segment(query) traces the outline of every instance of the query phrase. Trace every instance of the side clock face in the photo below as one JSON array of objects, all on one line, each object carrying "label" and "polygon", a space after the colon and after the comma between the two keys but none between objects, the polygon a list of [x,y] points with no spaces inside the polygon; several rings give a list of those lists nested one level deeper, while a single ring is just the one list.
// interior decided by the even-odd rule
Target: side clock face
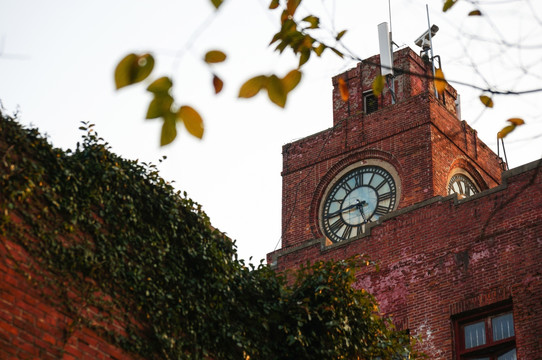
[{"label": "side clock face", "polygon": [[451,177],[448,187],[448,194],[456,193],[459,200],[475,194],[479,192],[474,184],[467,176],[460,174],[456,174]]},{"label": "side clock face", "polygon": [[375,221],[381,216],[395,209],[397,193],[395,181],[387,171],[377,166],[366,166],[357,168],[347,173],[337,182],[332,187],[324,201],[322,213],[322,226],[325,234],[331,241],[336,242],[352,238],[362,233],[367,222]]}]

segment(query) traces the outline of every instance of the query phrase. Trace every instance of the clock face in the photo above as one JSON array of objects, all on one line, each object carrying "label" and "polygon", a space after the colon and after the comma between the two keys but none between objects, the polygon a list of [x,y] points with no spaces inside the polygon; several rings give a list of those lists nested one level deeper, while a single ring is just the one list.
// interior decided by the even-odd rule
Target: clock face
[{"label": "clock face", "polygon": [[393,210],[395,206],[397,194],[395,181],[387,171],[377,166],[363,166],[350,171],[337,181],[332,187],[324,201],[322,213],[322,226],[325,234],[332,242],[336,242],[352,238],[362,233],[367,222],[375,221],[381,216]]},{"label": "clock face", "polygon": [[460,174],[456,174],[451,177],[448,187],[448,194],[456,193],[459,200],[475,194],[479,192],[474,184],[467,176]]}]

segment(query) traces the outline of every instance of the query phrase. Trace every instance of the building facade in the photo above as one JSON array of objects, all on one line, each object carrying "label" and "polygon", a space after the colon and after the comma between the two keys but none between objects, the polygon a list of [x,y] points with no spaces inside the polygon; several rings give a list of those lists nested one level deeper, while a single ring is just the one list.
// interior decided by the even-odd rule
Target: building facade
[{"label": "building facade", "polygon": [[[380,270],[369,269],[359,273],[356,285],[373,293],[379,301],[383,312],[391,316],[396,326],[422,338],[419,348],[432,359],[542,359],[542,235],[542,162],[534,162],[506,172],[503,161],[479,139],[475,130],[458,118],[457,92],[449,84],[441,94],[435,95],[430,64],[407,47],[394,53],[395,76],[378,98],[372,92],[372,82],[380,72],[378,55],[367,59],[352,69],[333,78],[333,128],[283,146],[282,248],[268,255],[268,262],[279,271],[310,261],[346,258],[363,253],[379,264]],[[344,80],[350,93],[348,101],[342,101],[338,84]]]}]

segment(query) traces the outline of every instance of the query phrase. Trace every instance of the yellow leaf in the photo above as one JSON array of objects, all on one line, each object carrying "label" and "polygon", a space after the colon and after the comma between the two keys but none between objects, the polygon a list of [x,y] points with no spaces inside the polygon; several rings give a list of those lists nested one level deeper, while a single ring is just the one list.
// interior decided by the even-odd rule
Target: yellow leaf
[{"label": "yellow leaf", "polygon": [[279,0],[272,0],[269,6],[269,9],[276,9],[279,5]]},{"label": "yellow leaf", "polygon": [[282,79],[282,83],[284,90],[288,93],[294,89],[299,83],[302,77],[302,72],[296,69],[295,69],[291,71]]},{"label": "yellow leaf", "polygon": [[284,10],[281,15],[281,24],[284,24],[289,18],[288,11],[286,10]]},{"label": "yellow leaf", "polygon": [[287,3],[287,11],[290,16],[294,16],[295,13],[301,1],[302,0],[288,0]]},{"label": "yellow leaf", "polygon": [[265,75],[261,75],[252,78],[245,82],[241,87],[238,97],[243,98],[250,98],[254,96],[261,90],[267,88],[268,79]]},{"label": "yellow leaf", "polygon": [[272,75],[268,78],[267,89],[269,98],[272,102],[281,107],[284,108],[287,98],[287,92],[286,92],[282,82],[276,75]]},{"label": "yellow leaf", "polygon": [[311,15],[308,16],[301,20],[307,22],[310,24],[310,28],[313,29],[318,28],[319,24],[319,20],[320,21],[318,17]]},{"label": "yellow leaf", "polygon": [[172,116],[168,116],[164,118],[164,123],[163,123],[161,131],[160,146],[164,146],[169,144],[175,139],[177,134],[175,118]]},{"label": "yellow leaf", "polygon": [[483,95],[479,96],[480,100],[484,105],[485,106],[489,108],[493,108],[494,104],[492,99],[490,97]]},{"label": "yellow leaf", "polygon": [[116,89],[120,89],[120,88],[140,82],[149,76],[153,69],[154,65],[154,58],[149,54],[138,55],[134,54],[129,54],[120,61],[115,70],[114,78],[115,78]]},{"label": "yellow leaf", "polygon": [[447,82],[446,81],[442,70],[441,69],[437,69],[435,73],[435,76],[434,83],[438,93],[442,93],[445,90]]},{"label": "yellow leaf", "polygon": [[217,50],[212,50],[207,52],[204,58],[204,61],[208,63],[218,63],[222,62],[226,60],[226,55],[224,52]]},{"label": "yellow leaf", "polygon": [[341,97],[344,102],[348,101],[349,97],[349,92],[348,87],[344,79],[345,78],[340,77],[338,80],[339,90]]},{"label": "yellow leaf", "polygon": [[223,81],[216,75],[214,75],[213,78],[213,86],[216,94],[220,93],[223,87]]},{"label": "yellow leaf", "polygon": [[337,36],[336,35],[336,40],[338,41],[344,36],[347,31],[348,30],[344,30],[340,32],[339,32]]},{"label": "yellow leaf", "polygon": [[323,44],[319,44],[318,46],[313,49],[316,54],[320,57],[325,49],[327,47]]},{"label": "yellow leaf", "polygon": [[378,97],[382,92],[385,86],[385,77],[381,75],[378,75],[373,82],[372,85],[373,94]]},{"label": "yellow leaf", "polygon": [[505,137],[514,130],[516,126],[514,125],[509,125],[505,127],[500,131],[499,131],[497,135],[499,139],[501,139]]},{"label": "yellow leaf", "polygon": [[306,48],[302,50],[301,49],[301,53],[299,61],[299,67],[301,67],[309,60],[310,56],[311,53],[310,48]]},{"label": "yellow leaf", "polygon": [[458,0],[446,0],[443,6],[443,12],[446,12],[448,10],[453,6],[454,6],[457,1]]},{"label": "yellow leaf", "polygon": [[181,106],[178,112],[178,117],[184,122],[185,126],[189,132],[191,134],[196,137],[201,139],[203,135],[204,131],[203,120],[199,114],[196,110],[189,106]]},{"label": "yellow leaf", "polygon": [[508,122],[512,123],[512,124],[517,126],[525,124],[524,120],[520,118],[511,118],[507,120]]},{"label": "yellow leaf", "polygon": [[224,0],[211,0],[211,2],[215,8],[216,9],[218,9],[221,5],[223,1]]},{"label": "yellow leaf", "polygon": [[147,87],[147,91],[148,91],[155,94],[167,94],[172,86],[173,85],[172,80],[168,77],[162,77],[154,81]]},{"label": "yellow leaf", "polygon": [[469,11],[468,16],[481,16],[482,14],[480,10],[474,10],[470,12]]}]

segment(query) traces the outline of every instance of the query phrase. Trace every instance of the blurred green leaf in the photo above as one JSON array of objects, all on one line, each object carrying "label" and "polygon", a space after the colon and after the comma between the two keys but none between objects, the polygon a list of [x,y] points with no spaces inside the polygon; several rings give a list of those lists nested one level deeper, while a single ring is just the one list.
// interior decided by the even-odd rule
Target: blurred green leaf
[{"label": "blurred green leaf", "polygon": [[170,144],[176,138],[177,134],[176,124],[175,117],[172,115],[164,117],[164,120],[161,131],[160,146],[164,146]]},{"label": "blurred green leaf", "polygon": [[446,0],[443,6],[443,12],[445,12],[447,11],[456,4],[458,0]]},{"label": "blurred green leaf", "polygon": [[287,98],[287,93],[284,88],[282,81],[275,75],[271,75],[268,79],[267,88],[269,99],[274,103],[279,106],[283,108],[285,106]]},{"label": "blurred green leaf", "polygon": [[161,77],[152,82],[147,88],[147,92],[148,91],[155,94],[168,94],[170,89],[173,85],[172,80],[168,77]]},{"label": "blurred green leaf", "polygon": [[337,41],[341,40],[342,37],[346,34],[347,30],[342,30],[344,31],[339,32],[337,36],[336,35],[336,39]]},{"label": "blurred green leaf", "polygon": [[171,108],[173,104],[173,98],[167,94],[162,96],[155,96],[149,105],[146,116],[146,119],[153,119],[157,118],[162,117],[171,112]]},{"label": "blurred green leaf", "polygon": [[301,67],[309,60],[311,52],[311,50],[310,48],[306,48],[300,51],[299,67]]},{"label": "blurred green leaf", "polygon": [[148,77],[154,68],[154,58],[149,54],[136,55],[132,53],[123,58],[116,67],[114,77],[115,78],[116,90],[142,81]]},{"label": "blurred green leaf", "polygon": [[220,7],[223,2],[223,0],[211,0],[212,5],[217,9]]}]

